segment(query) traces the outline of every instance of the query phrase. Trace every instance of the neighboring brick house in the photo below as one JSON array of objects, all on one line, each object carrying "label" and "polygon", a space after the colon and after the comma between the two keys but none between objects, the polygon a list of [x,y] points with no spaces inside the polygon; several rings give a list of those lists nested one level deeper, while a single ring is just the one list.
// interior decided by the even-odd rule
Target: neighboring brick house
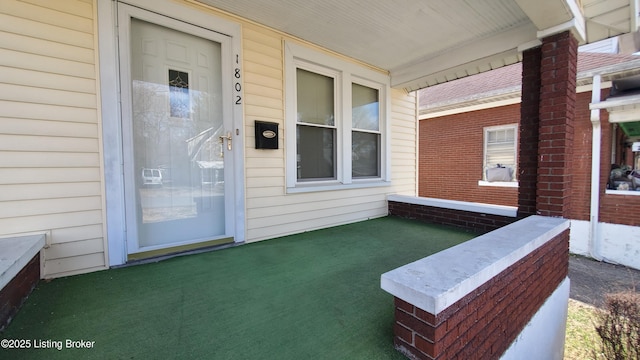
[{"label": "neighboring brick house", "polygon": [[[419,161],[419,197],[498,205],[516,208],[518,204],[518,155],[522,70],[522,63],[517,64],[420,90]],[[602,75],[601,99],[608,98],[612,81],[640,73],[640,56],[581,52],[578,57],[578,67],[575,130],[573,143],[571,192],[572,252],[640,268],[640,191],[635,191],[632,183],[629,189],[609,180],[612,164],[623,164],[630,168],[639,167],[630,144],[640,141],[628,128],[639,123],[631,122],[611,125],[607,110],[600,111],[601,132],[600,197],[597,202],[600,213],[592,215],[591,182],[593,124],[591,120],[592,84],[594,75]],[[592,217],[596,220],[597,226],[593,226]],[[617,139],[612,145],[613,135]],[[497,164],[504,168],[497,170]]]}]

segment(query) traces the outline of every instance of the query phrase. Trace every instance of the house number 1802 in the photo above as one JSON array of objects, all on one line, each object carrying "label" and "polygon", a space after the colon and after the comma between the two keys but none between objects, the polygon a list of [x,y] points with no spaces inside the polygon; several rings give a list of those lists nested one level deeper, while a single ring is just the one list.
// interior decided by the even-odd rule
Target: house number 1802
[{"label": "house number 1802", "polygon": [[[235,96],[235,104],[239,105],[242,104],[242,98],[241,94],[242,86],[240,81],[241,77],[241,69],[237,66],[234,71],[234,88],[236,93]],[[236,64],[239,65],[239,55],[236,55]]]}]

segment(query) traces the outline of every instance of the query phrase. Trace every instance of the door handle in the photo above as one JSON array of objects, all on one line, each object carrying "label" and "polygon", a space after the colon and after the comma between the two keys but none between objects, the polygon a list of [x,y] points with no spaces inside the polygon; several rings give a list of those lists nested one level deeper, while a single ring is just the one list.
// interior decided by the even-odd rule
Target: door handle
[{"label": "door handle", "polygon": [[223,157],[224,155],[223,146],[225,138],[227,141],[227,150],[231,151],[232,149],[232,135],[230,131],[225,134],[220,136],[219,135],[221,150],[220,156]]}]

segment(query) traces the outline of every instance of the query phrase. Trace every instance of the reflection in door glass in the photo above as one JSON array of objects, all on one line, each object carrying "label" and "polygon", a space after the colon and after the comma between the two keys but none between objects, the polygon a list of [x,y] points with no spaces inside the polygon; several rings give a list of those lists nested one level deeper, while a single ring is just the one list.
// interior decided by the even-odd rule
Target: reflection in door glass
[{"label": "reflection in door glass", "polygon": [[219,138],[223,131],[221,84],[221,47],[219,43],[132,18],[132,125],[133,159],[135,169],[135,208],[139,248],[163,246],[173,246],[185,243],[209,240],[225,235],[224,165]]},{"label": "reflection in door glass", "polygon": [[168,74],[169,78],[170,114],[171,117],[185,118],[189,118],[190,112],[189,81],[189,74],[185,72],[169,69]]}]

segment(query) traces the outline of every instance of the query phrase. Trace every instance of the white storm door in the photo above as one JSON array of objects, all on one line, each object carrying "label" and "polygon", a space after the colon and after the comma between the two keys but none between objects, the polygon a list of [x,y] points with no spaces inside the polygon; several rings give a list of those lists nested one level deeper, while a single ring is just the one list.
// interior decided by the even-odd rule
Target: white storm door
[{"label": "white storm door", "polygon": [[119,8],[119,30],[122,97],[122,117],[126,237],[128,254],[133,254],[192,245],[216,240],[233,241],[233,185],[232,95],[223,90],[230,88],[231,79],[222,74],[230,74],[230,40],[228,36],[122,4]]}]

